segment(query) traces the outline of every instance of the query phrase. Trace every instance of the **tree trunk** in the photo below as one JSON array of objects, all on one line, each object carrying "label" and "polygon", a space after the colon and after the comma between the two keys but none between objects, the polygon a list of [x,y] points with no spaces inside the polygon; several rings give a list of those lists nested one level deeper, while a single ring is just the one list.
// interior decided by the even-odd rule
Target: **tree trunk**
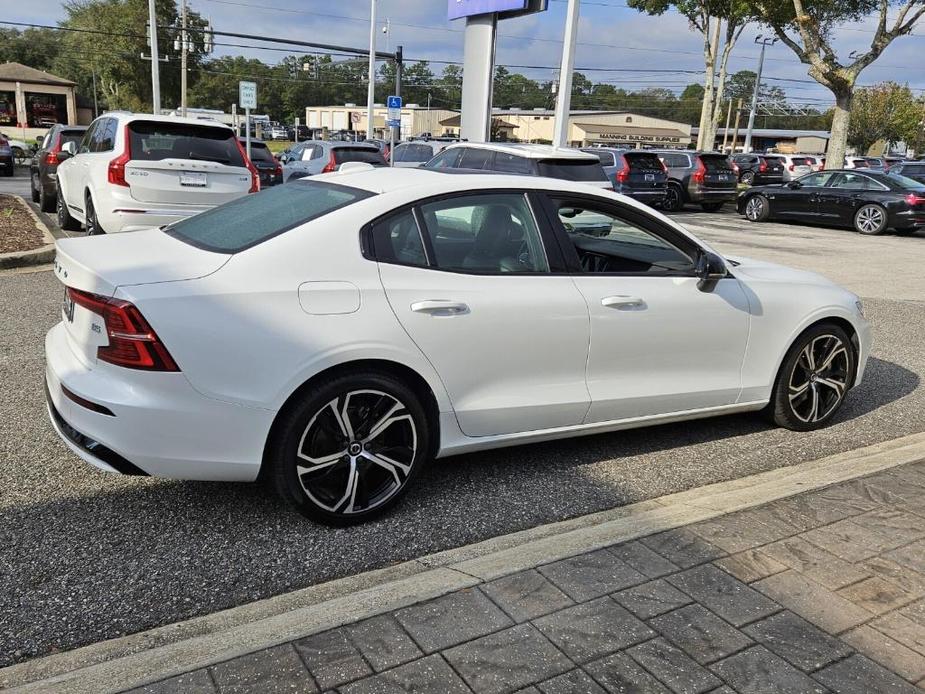
[{"label": "tree trunk", "polygon": [[718,50],[719,35],[721,22],[717,17],[714,32],[713,42],[710,38],[710,25],[705,22],[703,27],[705,72],[705,89],[698,132],[697,145],[698,150],[709,150],[713,148],[713,140],[707,141],[706,137],[710,134],[710,126],[713,116],[715,93],[714,85],[715,81],[715,66]]},{"label": "tree trunk", "polygon": [[847,91],[835,94],[836,102],[833,113],[831,132],[826,154],[826,169],[842,168],[845,157],[849,123],[854,90],[852,85]]},{"label": "tree trunk", "polygon": [[735,41],[727,39],[720,62],[719,71],[715,88],[715,96],[712,108],[712,114],[707,124],[708,134],[704,139],[705,149],[714,149],[717,131],[724,111],[723,106],[723,97],[728,68],[728,60]]}]

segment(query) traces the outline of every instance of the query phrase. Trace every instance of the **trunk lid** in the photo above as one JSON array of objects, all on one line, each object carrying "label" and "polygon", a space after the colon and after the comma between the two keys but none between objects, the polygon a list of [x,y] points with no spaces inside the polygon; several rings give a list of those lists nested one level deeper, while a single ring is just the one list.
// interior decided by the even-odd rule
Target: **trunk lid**
[{"label": "trunk lid", "polygon": [[660,159],[654,154],[646,153],[624,153],[624,157],[629,171],[628,171],[626,183],[634,189],[662,189],[666,186],[668,175],[663,166]]},{"label": "trunk lid", "polygon": [[247,168],[230,166],[215,162],[175,159],[165,159],[157,161],[129,161],[125,167],[126,179],[129,183],[132,198],[140,202],[172,204],[217,205],[247,194],[251,184],[251,176]]},{"label": "trunk lid", "polygon": [[727,157],[722,155],[700,155],[699,159],[703,164],[705,171],[703,177],[703,187],[713,189],[726,189],[733,190],[737,188],[738,178]]}]

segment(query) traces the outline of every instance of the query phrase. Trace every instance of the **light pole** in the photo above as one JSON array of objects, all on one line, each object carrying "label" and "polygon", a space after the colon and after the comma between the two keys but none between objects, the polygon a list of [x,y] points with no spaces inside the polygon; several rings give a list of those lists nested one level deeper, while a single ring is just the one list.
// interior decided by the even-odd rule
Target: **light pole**
[{"label": "light pole", "polygon": [[554,127],[553,146],[557,148],[561,148],[567,145],[569,121],[570,101],[575,51],[578,27],[579,9],[580,0],[568,0],[563,48],[559,74],[559,78]]},{"label": "light pole", "polygon": [[742,152],[747,153],[751,151],[751,143],[754,123],[756,112],[765,52],[766,47],[775,44],[779,39],[775,37],[764,37],[760,35],[755,39],[755,43],[761,45],[761,48],[757,72],[752,98],[748,124]]},{"label": "light pole", "polygon": [[373,139],[374,135],[374,115],[373,117],[375,95],[374,92],[375,88],[376,44],[376,36],[377,32],[376,19],[376,0],[371,0],[370,11],[369,61],[368,74],[367,119],[367,130],[366,139]]}]

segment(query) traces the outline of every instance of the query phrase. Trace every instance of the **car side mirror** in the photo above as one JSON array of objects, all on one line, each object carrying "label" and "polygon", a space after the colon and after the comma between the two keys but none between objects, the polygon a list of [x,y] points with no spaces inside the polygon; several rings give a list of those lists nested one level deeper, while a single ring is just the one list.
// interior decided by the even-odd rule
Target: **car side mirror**
[{"label": "car side mirror", "polygon": [[716,254],[708,251],[703,251],[700,255],[696,265],[695,272],[699,279],[697,286],[700,291],[707,292],[712,292],[718,281],[728,276],[728,271],[724,260]]},{"label": "car side mirror", "polygon": [[45,136],[41,135],[37,136],[36,136],[35,140],[37,145],[41,146]]},{"label": "car side mirror", "polygon": [[788,187],[795,190],[801,188],[802,188],[803,184],[799,181],[791,181],[788,183]]},{"label": "car side mirror", "polygon": [[77,144],[72,141],[68,141],[62,146],[61,153],[65,153],[69,156],[74,156],[77,152]]}]

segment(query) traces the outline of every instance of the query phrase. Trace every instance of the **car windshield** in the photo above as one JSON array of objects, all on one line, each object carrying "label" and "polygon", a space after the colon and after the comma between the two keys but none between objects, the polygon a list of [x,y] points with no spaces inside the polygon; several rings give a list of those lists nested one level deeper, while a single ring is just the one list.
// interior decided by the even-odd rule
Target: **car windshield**
[{"label": "car windshield", "polygon": [[538,162],[538,174],[542,176],[572,181],[606,181],[607,177],[599,161],[595,158],[586,160],[580,159],[545,159]]},{"label": "car windshield", "polygon": [[300,180],[255,194],[248,195],[170,225],[163,230],[177,239],[206,250],[232,254],[256,245],[305,223],[358,201],[373,196],[371,192],[335,184]]},{"label": "car windshield", "polygon": [[925,184],[903,175],[902,174],[890,172],[891,173],[884,174],[889,177],[891,181],[902,188],[902,189],[917,192],[925,192]]},{"label": "car windshield", "polygon": [[157,161],[168,159],[179,159],[212,161],[233,166],[244,167],[245,163],[233,131],[229,128],[181,123],[154,121],[133,121],[128,125],[131,156],[132,160]]},{"label": "car windshield", "polygon": [[348,162],[362,162],[371,164],[375,166],[385,166],[386,163],[382,155],[378,150],[367,147],[360,148],[356,147],[338,147],[333,150],[335,164],[342,164]]}]

